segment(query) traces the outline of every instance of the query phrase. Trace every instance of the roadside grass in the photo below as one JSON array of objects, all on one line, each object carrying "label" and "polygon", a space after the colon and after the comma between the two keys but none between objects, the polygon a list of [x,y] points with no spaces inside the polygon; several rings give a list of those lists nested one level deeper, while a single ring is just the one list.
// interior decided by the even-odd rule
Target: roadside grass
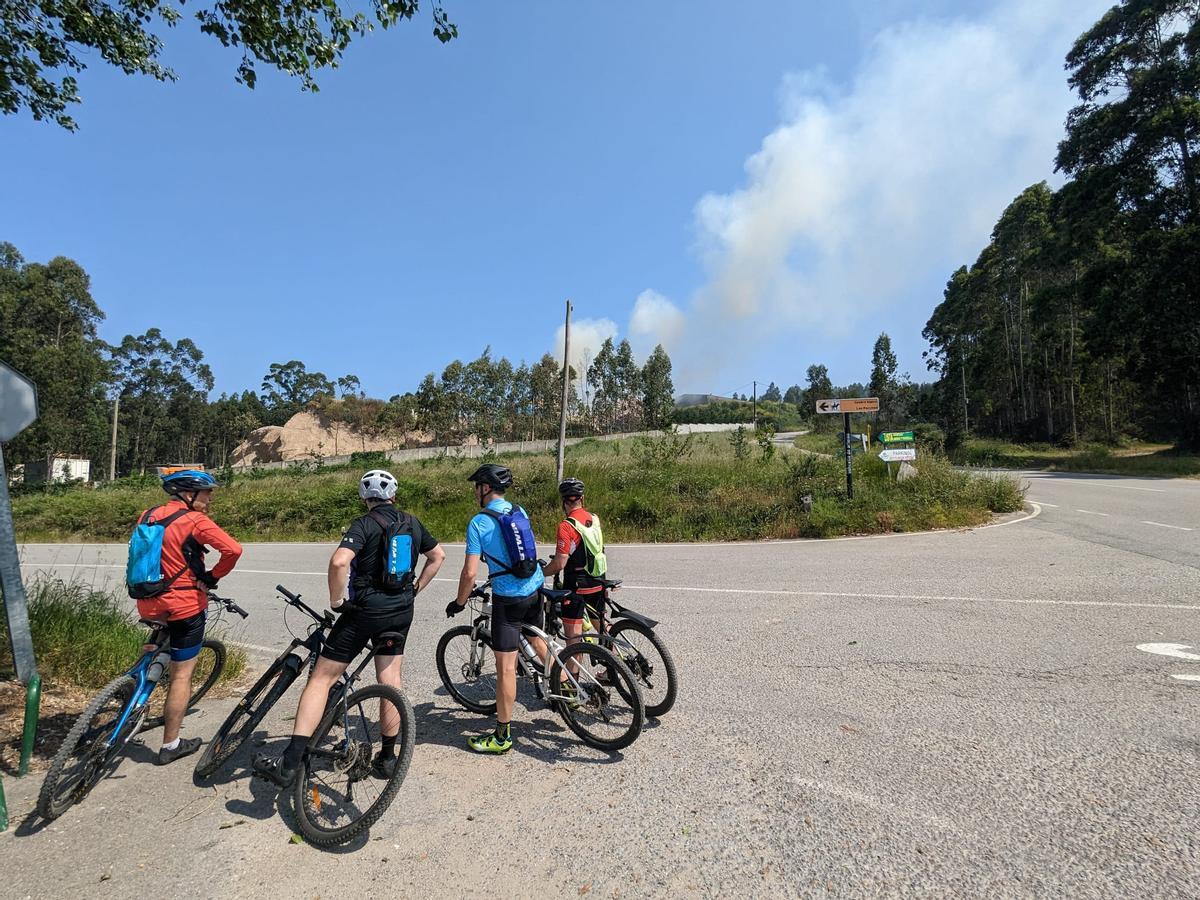
[{"label": "roadside grass", "polygon": [[[44,578],[32,581],[27,588],[29,620],[39,672],[46,683],[88,690],[97,689],[132,666],[142,654],[147,629],[139,624],[115,593],[96,590],[83,582]],[[242,649],[227,645],[228,655],[221,682],[235,681],[246,670],[247,656]],[[6,625],[0,628],[4,643],[0,647],[0,678],[14,678]]]},{"label": "roadside grass", "polygon": [[810,432],[797,436],[793,441],[793,446],[799,449],[811,452],[832,455],[837,453],[842,447],[841,432],[829,433]]},{"label": "roadside grass", "polygon": [[1200,477],[1200,455],[1177,449],[1169,445],[1134,442],[1126,446],[1114,447],[1102,444],[1088,444],[1076,449],[1064,448],[1048,444],[1015,444],[991,439],[971,439],[963,444],[952,457],[957,464],[987,467],[1044,469],[1054,471],[1107,474],[1194,478]]},{"label": "roadside grass", "polygon": [[[587,484],[590,507],[601,516],[607,541],[709,541],[832,536],[977,525],[996,514],[1020,509],[1024,498],[1014,479],[958,472],[944,459],[932,456],[918,462],[918,477],[899,483],[889,478],[883,464],[872,455],[855,458],[855,501],[846,502],[841,461],[782,451],[765,460],[762,449],[751,441],[750,458],[738,460],[726,435],[669,436],[625,441],[585,441],[566,450],[566,471]],[[357,493],[358,468],[336,470],[258,472],[252,477],[237,476],[214,497],[214,518],[242,541],[334,540],[362,509]],[[14,506],[18,534],[24,541],[125,541],[140,510],[163,501],[161,491],[144,482],[98,490],[81,489],[15,497]],[[446,457],[392,465],[398,481],[397,503],[414,514],[441,540],[458,541],[475,508],[466,478],[481,460]],[[505,455],[501,461],[513,468],[516,484],[509,497],[526,508],[543,543],[560,518],[552,453]],[[802,509],[805,495],[812,496],[811,513]]]}]

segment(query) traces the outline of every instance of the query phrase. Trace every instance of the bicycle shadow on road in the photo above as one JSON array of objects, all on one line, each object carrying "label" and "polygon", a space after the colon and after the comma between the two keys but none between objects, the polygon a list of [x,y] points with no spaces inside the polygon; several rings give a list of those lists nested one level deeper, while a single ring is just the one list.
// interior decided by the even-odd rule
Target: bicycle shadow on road
[{"label": "bicycle shadow on road", "polygon": [[[624,760],[621,752],[608,753],[588,747],[557,721],[546,717],[543,703],[536,701],[538,708],[532,709],[518,697],[518,710],[523,706],[532,719],[515,717],[512,726],[514,739],[512,752],[519,753],[548,764],[568,762],[583,764],[610,764]],[[417,724],[415,743],[445,746],[468,755],[474,755],[466,743],[469,736],[482,732],[495,722],[493,718],[479,716],[455,706],[443,708],[431,701],[414,705]]]}]

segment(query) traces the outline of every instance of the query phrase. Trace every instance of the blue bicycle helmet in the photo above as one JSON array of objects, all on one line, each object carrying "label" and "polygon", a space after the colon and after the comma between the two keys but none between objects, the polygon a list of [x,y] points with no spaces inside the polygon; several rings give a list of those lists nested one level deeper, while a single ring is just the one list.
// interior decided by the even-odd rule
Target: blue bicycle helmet
[{"label": "blue bicycle helmet", "polygon": [[217,481],[210,473],[194,470],[181,470],[162,476],[162,487],[168,494],[176,496],[181,492],[193,492],[213,489],[220,486]]}]

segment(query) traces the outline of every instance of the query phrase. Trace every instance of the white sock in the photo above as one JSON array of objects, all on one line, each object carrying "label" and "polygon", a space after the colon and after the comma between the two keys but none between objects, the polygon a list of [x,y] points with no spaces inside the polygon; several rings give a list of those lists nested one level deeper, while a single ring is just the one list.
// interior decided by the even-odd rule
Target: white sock
[{"label": "white sock", "polygon": [[161,749],[165,751],[170,751],[175,749],[179,746],[181,738],[177,737],[174,741],[168,743],[166,742],[163,743]]}]

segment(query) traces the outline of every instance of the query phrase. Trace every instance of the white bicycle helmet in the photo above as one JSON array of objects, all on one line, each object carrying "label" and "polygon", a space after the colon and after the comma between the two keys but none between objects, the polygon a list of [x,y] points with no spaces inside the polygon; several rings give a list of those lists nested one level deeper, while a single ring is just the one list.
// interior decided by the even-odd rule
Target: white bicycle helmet
[{"label": "white bicycle helmet", "polygon": [[395,496],[398,482],[392,474],[384,470],[370,470],[360,479],[359,490],[360,497],[365,500],[371,499],[392,500]]}]

